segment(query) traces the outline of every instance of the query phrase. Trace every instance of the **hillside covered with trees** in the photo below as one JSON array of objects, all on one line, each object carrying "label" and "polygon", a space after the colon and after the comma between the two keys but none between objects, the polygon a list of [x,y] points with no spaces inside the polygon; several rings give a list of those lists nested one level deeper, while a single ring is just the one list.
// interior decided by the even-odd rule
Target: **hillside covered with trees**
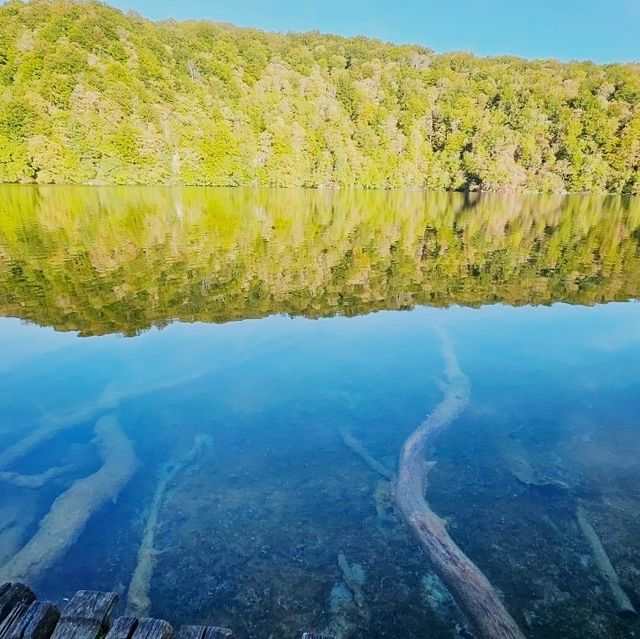
[{"label": "hillside covered with trees", "polygon": [[204,21],[155,23],[92,1],[54,0],[10,1],[0,7],[0,182],[303,186],[508,190],[640,192],[640,64],[598,65],[587,62],[528,61],[513,57],[481,58],[465,53],[436,54],[421,46],[399,46],[363,38],[345,38],[315,33],[281,35]]}]

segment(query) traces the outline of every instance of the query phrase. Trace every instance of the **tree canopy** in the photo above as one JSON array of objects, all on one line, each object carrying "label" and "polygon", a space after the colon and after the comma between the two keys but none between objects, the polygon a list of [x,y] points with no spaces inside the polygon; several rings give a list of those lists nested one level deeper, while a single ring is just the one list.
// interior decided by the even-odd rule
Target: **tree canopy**
[{"label": "tree canopy", "polygon": [[91,0],[11,0],[0,7],[0,182],[299,186],[505,190],[640,192],[640,64],[597,65],[589,62],[528,61],[513,57],[482,58],[466,53],[435,54],[426,47],[389,44],[361,37],[346,38],[316,33],[278,34],[204,21],[152,22]]}]

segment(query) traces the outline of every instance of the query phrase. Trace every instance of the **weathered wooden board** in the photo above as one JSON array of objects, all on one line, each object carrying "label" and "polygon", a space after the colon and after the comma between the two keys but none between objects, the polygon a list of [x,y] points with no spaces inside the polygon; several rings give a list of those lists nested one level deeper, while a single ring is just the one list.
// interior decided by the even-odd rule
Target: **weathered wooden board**
[{"label": "weathered wooden board", "polygon": [[18,625],[21,619],[25,615],[30,605],[23,603],[19,603],[13,607],[13,608],[0,624],[0,639],[5,639],[11,635],[14,627]]},{"label": "weathered wooden board", "polygon": [[68,603],[62,614],[61,620],[64,621],[72,620],[98,623],[103,626],[108,624],[112,613],[118,602],[118,595],[114,593],[106,593],[94,591],[82,590],[76,593]]},{"label": "weathered wooden board", "polygon": [[114,621],[105,639],[131,639],[138,625],[138,619],[134,617],[120,617]]},{"label": "weathered wooden board", "polygon": [[[118,602],[118,596],[114,593],[106,593],[91,591],[79,591],[70,600],[62,613],[50,602],[35,600],[35,595],[27,586],[20,584],[2,583],[0,587],[0,639],[234,639],[231,629],[213,626],[184,625],[177,634],[167,621],[149,618],[119,617],[109,628],[111,616]],[[305,633],[302,639],[335,639],[326,635]]]},{"label": "weathered wooden board", "polygon": [[95,639],[107,631],[111,615],[118,601],[118,596],[114,593],[105,593],[90,591],[79,591],[72,598],[67,605],[53,634],[51,639]]},{"label": "weathered wooden board", "polygon": [[229,629],[211,626],[207,626],[203,629],[205,630],[204,634],[203,639],[232,639],[233,635],[232,631]]},{"label": "weathered wooden board", "polygon": [[230,629],[212,626],[203,626],[187,625],[180,628],[178,635],[178,639],[233,639],[233,634]]},{"label": "weathered wooden board", "polygon": [[36,598],[35,594],[27,586],[19,584],[13,584],[3,585],[4,589],[0,595],[0,623],[7,617],[14,607],[21,603],[27,604],[31,604]]},{"label": "weathered wooden board", "polygon": [[49,639],[61,614],[52,603],[44,601],[36,601],[27,607],[24,613],[17,622],[6,635],[2,636],[2,639]]},{"label": "weathered wooden board", "polygon": [[178,634],[178,639],[202,639],[204,634],[204,627],[195,625],[184,625],[179,628]]},{"label": "weathered wooden board", "polygon": [[138,625],[133,634],[132,639],[175,639],[176,636],[173,628],[167,621],[148,618],[139,619]]}]

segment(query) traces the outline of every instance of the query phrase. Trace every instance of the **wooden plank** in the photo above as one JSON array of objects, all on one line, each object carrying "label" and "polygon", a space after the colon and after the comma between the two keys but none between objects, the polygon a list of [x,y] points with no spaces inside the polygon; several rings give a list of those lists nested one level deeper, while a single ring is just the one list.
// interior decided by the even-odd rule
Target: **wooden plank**
[{"label": "wooden plank", "polygon": [[111,615],[118,602],[118,596],[114,593],[105,593],[93,591],[79,591],[72,598],[67,605],[53,634],[51,639],[96,639],[100,634],[104,634],[108,629]]},{"label": "wooden plank", "polygon": [[134,617],[120,617],[114,621],[105,639],[131,639],[138,625],[138,620]]},{"label": "wooden plank", "polygon": [[211,626],[203,626],[187,625],[180,628],[178,635],[178,639],[232,639],[233,635],[232,631],[230,629]]},{"label": "wooden plank", "polygon": [[180,627],[178,634],[178,639],[203,639],[205,629],[204,626],[188,625],[184,625]]},{"label": "wooden plank", "polygon": [[72,620],[98,623],[102,626],[108,625],[110,617],[119,599],[117,594],[113,593],[106,593],[94,591],[81,590],[76,593],[68,603],[62,614],[62,621]]},{"label": "wooden plank", "polygon": [[305,633],[302,635],[302,639],[335,639],[333,636],[314,633]]},{"label": "wooden plank", "polygon": [[137,627],[133,635],[132,639],[176,639],[175,631],[169,623],[163,620],[147,618],[140,619]]},{"label": "wooden plank", "polygon": [[203,639],[231,639],[233,636],[231,629],[210,626],[206,626]]},{"label": "wooden plank", "polygon": [[9,614],[16,605],[20,603],[31,604],[36,598],[36,597],[32,590],[23,584],[17,583],[15,584],[11,584],[0,595],[0,622],[2,622]]},{"label": "wooden plank", "polygon": [[25,613],[7,636],[1,639],[49,639],[59,619],[60,615],[59,611],[52,603],[45,601],[35,601],[27,609]]},{"label": "wooden plank", "polygon": [[15,626],[17,626],[22,618],[28,610],[29,605],[24,603],[17,603],[1,623],[0,624],[0,639],[4,639],[10,636]]}]

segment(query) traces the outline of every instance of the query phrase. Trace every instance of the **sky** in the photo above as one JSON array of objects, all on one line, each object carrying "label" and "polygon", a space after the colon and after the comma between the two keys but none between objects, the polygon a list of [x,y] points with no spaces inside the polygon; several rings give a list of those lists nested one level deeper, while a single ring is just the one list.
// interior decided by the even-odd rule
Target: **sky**
[{"label": "sky", "polygon": [[346,35],[365,35],[393,42],[422,44],[439,52],[455,50],[470,51],[480,55],[512,54],[530,58],[589,59],[599,62],[640,61],[640,0],[314,0],[106,0],[111,4],[127,10],[132,9],[146,17],[157,19],[172,17],[177,19],[204,18],[275,31],[306,31],[311,30]]}]

